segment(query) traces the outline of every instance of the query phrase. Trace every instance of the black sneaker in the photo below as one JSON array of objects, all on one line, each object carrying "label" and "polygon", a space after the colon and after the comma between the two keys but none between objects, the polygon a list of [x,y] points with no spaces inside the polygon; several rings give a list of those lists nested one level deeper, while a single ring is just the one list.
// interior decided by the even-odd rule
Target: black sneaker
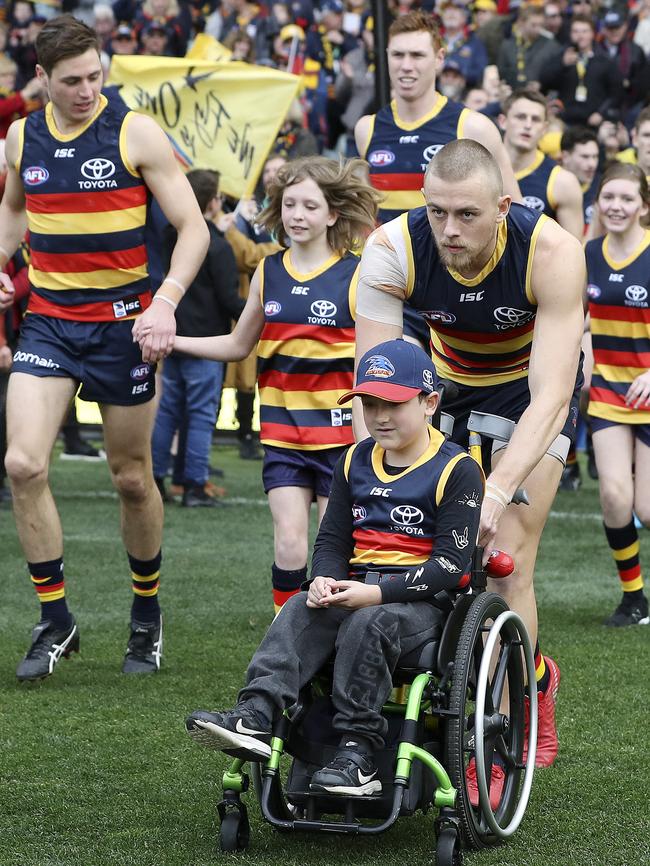
[{"label": "black sneaker", "polygon": [[91,462],[100,462],[106,460],[106,452],[102,449],[97,449],[87,442],[81,439],[75,442],[70,442],[65,445],[60,457],[64,460],[73,460]]},{"label": "black sneaker", "polygon": [[559,489],[563,491],[573,492],[577,492],[581,485],[581,477],[579,465],[575,463],[565,466],[564,470],[563,470],[559,486]]},{"label": "black sneaker", "polygon": [[250,434],[246,434],[240,441],[239,448],[239,455],[241,459],[248,460],[262,460],[262,455],[258,443],[254,437]]},{"label": "black sneaker", "polygon": [[636,602],[627,602],[624,597],[613,614],[604,621],[604,625],[611,627],[620,627],[638,625],[646,625],[650,624],[650,619],[647,598],[644,596]]},{"label": "black sneaker", "polygon": [[33,629],[31,646],[18,667],[16,674],[19,681],[28,681],[42,679],[52,674],[55,666],[61,657],[67,658],[71,652],[79,652],[80,643],[78,629],[73,616],[70,625],[65,628],[59,628],[50,620],[39,621]]},{"label": "black sneaker", "polygon": [[225,752],[243,760],[257,761],[270,758],[271,752],[270,742],[271,738],[270,724],[261,718],[254,710],[242,706],[229,711],[220,712],[194,711],[185,721],[185,728],[191,738],[204,747]]},{"label": "black sneaker", "polygon": [[135,620],[131,620],[130,627],[131,631],[126,653],[122,668],[123,673],[132,674],[151,674],[156,672],[160,669],[163,645],[162,615],[157,622],[153,623],[142,623]]},{"label": "black sneaker", "polygon": [[217,507],[223,504],[218,499],[208,494],[203,487],[191,487],[185,489],[182,499],[182,506],[187,507]]},{"label": "black sneaker", "polygon": [[355,750],[356,743],[350,743],[350,748],[341,749],[328,765],[313,774],[310,784],[310,790],[314,791],[347,796],[367,796],[381,793],[382,787],[381,781],[377,777],[377,769],[372,756]]}]

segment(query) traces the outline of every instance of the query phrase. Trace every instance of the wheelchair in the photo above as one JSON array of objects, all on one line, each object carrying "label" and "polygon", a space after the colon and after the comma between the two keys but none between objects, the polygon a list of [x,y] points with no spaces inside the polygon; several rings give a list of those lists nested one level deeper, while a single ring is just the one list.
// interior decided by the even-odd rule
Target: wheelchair
[{"label": "wheelchair", "polygon": [[[434,638],[411,657],[401,657],[393,674],[393,695],[382,711],[389,725],[385,748],[375,756],[383,791],[373,796],[343,796],[310,791],[310,776],[336,755],[339,737],[331,724],[333,713],[326,670],[303,690],[298,702],[273,724],[270,758],[264,763],[251,763],[249,773],[244,772],[245,762],[236,758],[223,776],[223,797],[217,806],[220,822],[219,842],[222,852],[236,852],[248,848],[250,831],[247,807],[241,799],[252,783],[264,819],[278,831],[378,836],[402,817],[435,810],[436,866],[460,866],[464,852],[501,844],[515,832],[523,819],[532,786],[537,738],[537,693],[531,690],[526,765],[523,761],[525,730],[525,683],[536,681],[532,646],[523,621],[498,594],[486,592],[487,576],[504,576],[503,555],[495,551],[483,568],[481,548],[476,549],[472,565],[470,588],[461,594],[439,593],[432,608],[436,621]],[[481,435],[507,440],[511,432],[501,419],[473,412],[468,424],[473,456],[480,460]],[[504,784],[498,805],[491,807],[488,786],[496,754],[504,772]],[[475,762],[479,805],[471,805],[465,774],[470,760]],[[443,414],[438,425],[448,435],[449,416]]]}]

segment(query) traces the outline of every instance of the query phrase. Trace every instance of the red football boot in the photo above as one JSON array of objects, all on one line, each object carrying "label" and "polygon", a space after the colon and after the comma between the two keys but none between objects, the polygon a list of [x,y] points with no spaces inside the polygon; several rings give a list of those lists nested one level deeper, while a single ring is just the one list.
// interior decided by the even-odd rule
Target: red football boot
[{"label": "red football boot", "polygon": [[[546,692],[538,692],[538,718],[537,749],[535,763],[535,768],[542,768],[551,766],[557,757],[558,749],[558,740],[555,719],[555,707],[560,681],[560,669],[554,660],[548,657],[543,657],[550,674],[549,682]],[[523,763],[527,761],[527,751],[529,723],[529,698],[525,697],[525,715]]]},{"label": "red football boot", "polygon": [[[503,768],[497,764],[493,764],[490,785],[490,805],[493,812],[498,808],[502,796],[505,780],[505,773]],[[469,798],[471,805],[476,808],[479,804],[479,795],[476,766],[475,758],[471,758],[466,770],[466,779]]]}]

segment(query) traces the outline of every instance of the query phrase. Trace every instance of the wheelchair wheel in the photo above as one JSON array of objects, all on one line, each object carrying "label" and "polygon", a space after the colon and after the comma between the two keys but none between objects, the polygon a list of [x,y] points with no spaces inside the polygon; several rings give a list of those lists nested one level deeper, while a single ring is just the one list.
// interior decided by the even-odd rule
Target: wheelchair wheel
[{"label": "wheelchair wheel", "polygon": [[231,853],[243,850],[248,847],[250,838],[250,826],[246,812],[236,811],[232,811],[226,813],[221,823],[220,830],[219,839],[221,851]]},{"label": "wheelchair wheel", "polygon": [[[448,709],[453,713],[447,725],[445,739],[445,761],[452,783],[458,792],[457,808],[460,819],[463,842],[469,848],[478,849],[499,843],[505,835],[499,830],[507,826],[516,810],[520,794],[524,732],[524,668],[522,656],[522,634],[513,622],[501,620],[495,651],[483,666],[483,680],[478,688],[486,641],[497,619],[510,610],[504,600],[494,593],[480,593],[470,607],[460,633],[456,650]],[[492,812],[494,821],[489,823],[484,814],[488,804],[471,805],[466,776],[468,765],[478,752],[483,754],[486,779],[490,779],[495,755],[499,754],[504,772],[504,785],[498,805]],[[478,749],[476,739],[476,715],[481,717],[483,733]],[[506,712],[501,712],[502,699],[506,695]],[[480,706],[477,702],[477,691],[481,691]]]},{"label": "wheelchair wheel", "polygon": [[446,827],[440,834],[437,841],[435,866],[461,866],[462,862],[462,854],[460,848],[460,841],[456,828]]}]

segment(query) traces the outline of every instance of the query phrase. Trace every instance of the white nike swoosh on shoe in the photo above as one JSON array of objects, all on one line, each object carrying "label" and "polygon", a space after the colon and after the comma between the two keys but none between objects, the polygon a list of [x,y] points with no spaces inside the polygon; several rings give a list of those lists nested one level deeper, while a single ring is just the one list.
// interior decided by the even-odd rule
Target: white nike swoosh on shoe
[{"label": "white nike swoosh on shoe", "polygon": [[250,729],[245,727],[242,720],[238,718],[235,728],[236,731],[244,735],[250,735],[257,736],[262,735],[265,733],[258,730]]},{"label": "white nike swoosh on shoe", "polygon": [[367,776],[363,775],[359,769],[358,774],[359,782],[363,785],[367,784],[370,781],[376,776],[377,770],[371,774]]}]

